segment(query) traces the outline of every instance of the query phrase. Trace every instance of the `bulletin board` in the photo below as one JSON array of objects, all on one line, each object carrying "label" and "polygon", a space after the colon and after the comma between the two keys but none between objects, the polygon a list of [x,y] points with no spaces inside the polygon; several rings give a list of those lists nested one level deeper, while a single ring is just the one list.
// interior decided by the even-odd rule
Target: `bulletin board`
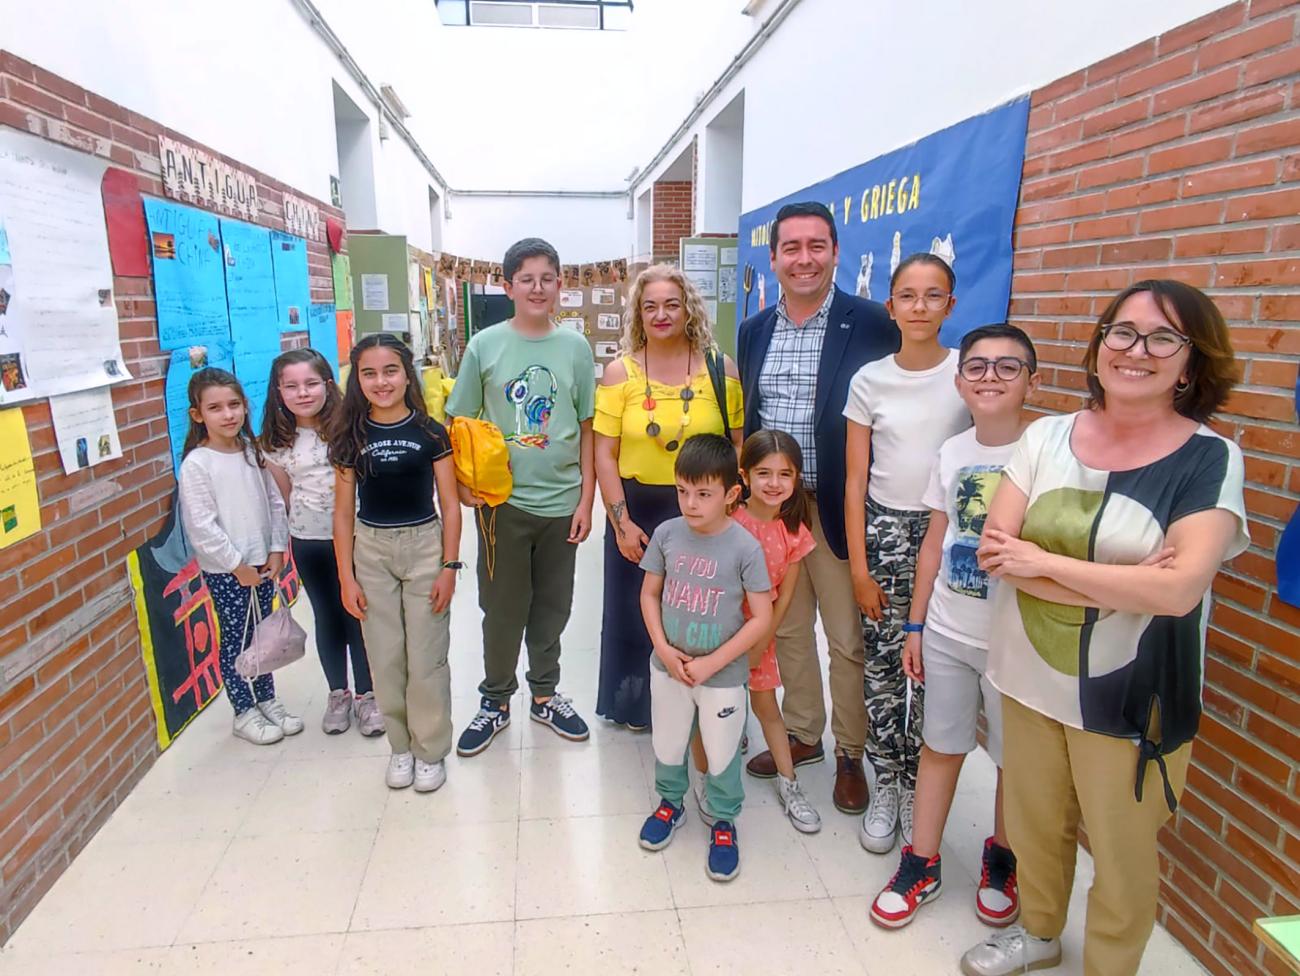
[{"label": "bulletin board", "polygon": [[410,270],[407,240],[401,235],[350,233],[348,237],[348,253],[352,281],[353,323],[356,338],[380,331],[395,333],[409,339],[411,326]]},{"label": "bulletin board", "polygon": [[737,268],[738,241],[736,237],[712,237],[681,238],[679,248],[679,264],[684,273],[692,280],[704,301],[712,323],[715,340],[719,347],[734,358],[736,354],[737,296],[741,286]]}]

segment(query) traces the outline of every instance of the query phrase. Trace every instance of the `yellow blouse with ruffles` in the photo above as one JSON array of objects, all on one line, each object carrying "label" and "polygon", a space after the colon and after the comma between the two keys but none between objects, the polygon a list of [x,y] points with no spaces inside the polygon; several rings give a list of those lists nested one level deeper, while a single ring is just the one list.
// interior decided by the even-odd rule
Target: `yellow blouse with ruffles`
[{"label": "yellow blouse with ruffles", "polygon": [[[593,428],[597,434],[620,439],[619,472],[621,477],[652,485],[670,485],[674,483],[673,464],[677,453],[668,451],[645,431],[649,420],[644,406],[646,378],[635,358],[626,356],[622,358],[628,377],[622,384],[596,386]],[[722,414],[707,370],[700,370],[691,383],[693,391],[685,437],[700,433],[723,433]],[[665,441],[675,435],[682,418],[681,387],[650,381],[651,394],[656,403],[654,415],[662,430],[660,437]],[[734,431],[742,430],[744,421],[742,388],[738,379],[727,377],[725,383],[729,423]]]}]

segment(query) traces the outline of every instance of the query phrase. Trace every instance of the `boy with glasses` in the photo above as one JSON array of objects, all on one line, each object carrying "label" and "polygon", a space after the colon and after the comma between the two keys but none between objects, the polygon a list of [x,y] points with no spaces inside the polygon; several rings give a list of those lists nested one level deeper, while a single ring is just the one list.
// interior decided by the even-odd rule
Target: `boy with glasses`
[{"label": "boy with glasses", "polygon": [[560,263],[554,247],[539,238],[526,238],[508,248],[501,266],[507,295],[515,304],[515,317],[475,334],[469,343],[445,410],[450,416],[481,417],[500,427],[509,448],[513,485],[508,501],[492,509],[461,485],[461,502],[480,509],[477,522],[479,538],[478,585],[483,634],[485,677],[479,688],[481,707],[457,742],[459,756],[478,755],[510,722],[510,699],[518,688],[516,673],[521,641],[527,645],[529,660],[530,717],[572,742],[588,739],[589,729],[568,698],[558,693],[560,638],[571,612],[577,545],[589,535],[595,488],[592,422],[594,410],[594,362],[590,346],[582,334],[558,328],[551,318],[559,290]]},{"label": "boy with glasses", "polygon": [[941,892],[940,842],[965,756],[976,747],[976,726],[982,704],[987,724],[987,750],[998,768],[993,834],[984,843],[975,914],[987,925],[1004,928],[1020,914],[1015,857],[1009,848],[1002,815],[1001,698],[985,676],[991,620],[991,596],[997,583],[978,567],[976,553],[985,519],[1003,469],[1025,427],[1023,404],[1039,383],[1035,350],[1026,333],[1013,326],[998,323],[973,330],[961,340],[956,388],[973,417],[974,426],[942,443],[923,500],[929,510],[929,524],[919,552],[903,654],[904,673],[918,684],[924,682],[927,712],[917,780],[912,842],[903,848],[898,871],[873,902],[869,915],[878,926],[898,929],[909,923],[920,906]]}]

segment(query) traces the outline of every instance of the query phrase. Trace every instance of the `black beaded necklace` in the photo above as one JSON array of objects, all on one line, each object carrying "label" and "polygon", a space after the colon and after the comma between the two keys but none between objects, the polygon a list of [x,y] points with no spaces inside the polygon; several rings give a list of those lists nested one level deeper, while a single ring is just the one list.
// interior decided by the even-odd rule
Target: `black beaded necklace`
[{"label": "black beaded necklace", "polygon": [[662,427],[656,422],[654,414],[657,404],[652,394],[650,382],[648,351],[648,342],[644,350],[645,366],[645,382],[643,406],[647,414],[646,435],[656,440],[667,452],[675,452],[681,445],[685,431],[690,422],[689,408],[695,393],[691,384],[693,380],[691,351],[688,347],[686,380],[680,392],[682,404],[682,415],[679,428],[675,436],[666,442],[661,439]]}]

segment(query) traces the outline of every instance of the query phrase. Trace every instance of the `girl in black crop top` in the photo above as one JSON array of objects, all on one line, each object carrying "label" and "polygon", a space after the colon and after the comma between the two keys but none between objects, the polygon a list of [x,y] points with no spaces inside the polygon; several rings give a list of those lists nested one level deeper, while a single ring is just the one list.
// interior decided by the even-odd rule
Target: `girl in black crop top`
[{"label": "girl in black crop top", "polygon": [[391,333],[364,336],[350,352],[351,374],[330,440],[329,457],[335,468],[334,539],[344,608],[360,620],[374,675],[375,692],[393,750],[386,782],[394,789],[414,784],[417,791],[437,789],[445,778],[442,761],[450,747],[450,679],[446,661],[449,638],[448,610],[456,584],[461,521],[452,450],[445,428],[427,415],[411,351]]}]

